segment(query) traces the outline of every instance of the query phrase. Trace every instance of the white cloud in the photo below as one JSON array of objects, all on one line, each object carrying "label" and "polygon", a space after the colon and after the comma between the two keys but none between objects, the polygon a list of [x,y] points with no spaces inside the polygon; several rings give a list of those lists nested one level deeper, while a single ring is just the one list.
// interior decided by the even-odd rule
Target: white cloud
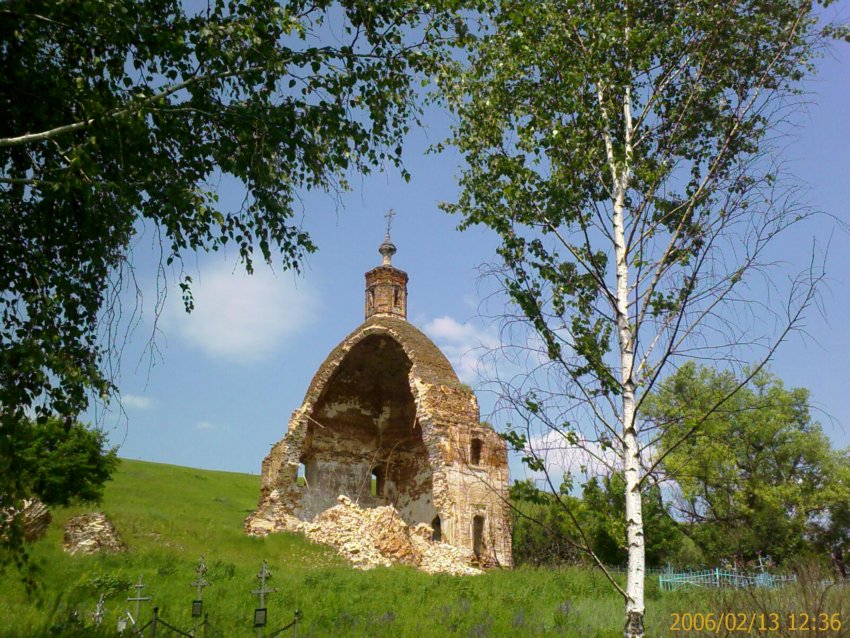
[{"label": "white cloud", "polygon": [[208,421],[203,420],[195,422],[195,428],[199,430],[209,430],[216,429],[215,425]]},{"label": "white cloud", "polygon": [[[533,451],[534,455],[544,460],[548,474],[557,487],[563,475],[568,472],[575,478],[584,477],[585,479],[609,474],[623,465],[618,451],[609,447],[604,447],[597,441],[589,439],[580,434],[573,444],[562,434],[553,430],[531,438],[528,445],[529,451]],[[542,473],[534,477],[542,479]]]},{"label": "white cloud", "polygon": [[124,408],[130,408],[142,410],[150,408],[152,404],[152,400],[148,397],[144,397],[131,394],[121,395],[121,403]]},{"label": "white cloud", "polygon": [[473,383],[479,379],[485,365],[482,359],[489,352],[500,345],[499,340],[494,331],[486,327],[469,322],[461,323],[449,316],[442,316],[434,319],[426,323],[423,328],[424,332],[431,338],[447,357],[452,364],[461,380],[468,383]]},{"label": "white cloud", "polygon": [[199,349],[212,358],[218,358],[240,363],[252,363],[272,356],[285,340],[293,336],[310,321],[315,306],[314,299],[304,288],[303,280],[297,288],[290,272],[278,277],[262,264],[258,265],[253,275],[249,275],[240,267],[234,268],[226,263],[205,269],[192,284],[194,310],[189,314],[185,313],[179,291],[172,291],[163,320],[164,328],[191,346]]},{"label": "white cloud", "polygon": [[[579,433],[573,443],[562,434],[553,429],[543,434],[532,436],[526,449],[533,452],[535,456],[543,460],[550,478],[557,488],[563,475],[568,472],[580,483],[593,477],[601,477],[622,469],[623,463],[618,441],[613,441],[613,446],[603,446],[595,437],[591,439]],[[643,468],[649,467],[655,448],[644,448],[641,453]],[[543,472],[530,472],[528,478],[539,480],[544,478]]]}]

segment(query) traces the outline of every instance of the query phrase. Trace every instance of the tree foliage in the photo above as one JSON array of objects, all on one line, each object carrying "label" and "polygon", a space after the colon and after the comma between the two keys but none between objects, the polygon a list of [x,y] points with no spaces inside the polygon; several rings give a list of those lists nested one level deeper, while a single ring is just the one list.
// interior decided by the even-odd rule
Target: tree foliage
[{"label": "tree foliage", "polygon": [[[811,547],[831,513],[844,505],[850,484],[850,466],[846,452],[834,452],[820,425],[811,418],[808,391],[802,388],[786,389],[781,380],[766,372],[759,373],[742,387],[734,374],[688,363],[666,379],[645,403],[643,416],[664,431],[659,448],[668,452],[663,467],[679,488],[678,514],[691,523],[692,535],[708,556],[747,561],[766,554],[781,562]],[[707,408],[732,391],[732,396],[706,418]],[[702,421],[693,436],[682,436],[693,428],[696,420]],[[840,523],[840,517],[833,517],[832,524]]]},{"label": "tree foliage", "polygon": [[580,508],[579,500],[563,492],[557,499],[552,493],[538,489],[532,480],[514,482],[510,488],[511,511],[512,553],[514,562],[518,565],[549,566],[557,566],[579,564],[583,558],[580,548],[577,529],[561,505],[561,499],[568,499],[574,512]]},{"label": "tree foliage", "polygon": [[[81,503],[100,502],[105,486],[118,464],[117,450],[108,448],[105,433],[78,422],[67,423],[62,419],[53,417],[40,421],[27,421],[17,431],[14,440],[5,442],[12,449],[11,458],[20,459],[20,473],[16,477],[22,492],[29,498],[36,498],[47,506],[64,506]],[[0,530],[0,569],[8,561],[15,562],[20,568],[29,587],[34,584],[32,566],[27,563],[27,553],[20,550],[26,536],[20,518],[14,515],[19,509],[19,504],[6,493],[0,496],[0,515],[4,519]]]},{"label": "tree foliage", "polygon": [[[583,506],[587,509],[585,528],[591,540],[591,546],[595,554],[608,565],[624,565],[627,561],[627,551],[625,521],[624,481],[622,475],[614,474],[600,477],[594,477],[583,486],[582,495]],[[672,516],[663,500],[660,487],[656,485],[645,492],[643,500],[644,507],[643,512],[646,537],[646,554],[647,566],[662,567],[669,563],[683,568],[693,557],[682,553],[683,546],[687,544],[681,526]]]},{"label": "tree foliage", "polygon": [[[593,477],[582,486],[580,498],[572,494],[569,482],[562,485],[558,494],[537,488],[532,481],[518,481],[511,486],[513,553],[516,564],[546,565],[588,564],[587,552],[582,549],[586,541],[594,554],[604,565],[617,566],[624,565],[627,559],[624,513],[625,506],[622,476],[615,474]],[[681,568],[704,564],[699,551],[685,534],[681,524],[672,517],[666,504],[662,500],[660,487],[655,486],[646,494],[645,503],[647,562],[650,567],[661,567],[671,564]]]},{"label": "tree foliage", "polygon": [[27,487],[28,493],[48,505],[65,506],[78,503],[100,502],[105,485],[118,463],[116,451],[108,448],[105,434],[76,421],[67,427],[62,419],[50,418],[42,423],[31,422],[15,441],[16,455],[23,459],[25,469],[20,479]]},{"label": "tree foliage", "polygon": [[[178,264],[191,251],[233,247],[250,272],[255,257],[297,270],[305,254],[316,249],[296,216],[299,190],[344,188],[348,171],[366,172],[385,163],[401,166],[401,144],[415,111],[416,78],[439,72],[442,45],[454,27],[457,2],[289,0],[285,2],[212,0],[190,11],[180,0],[8,0],[0,3],[0,394],[0,493],[5,501],[26,497],[25,462],[15,443],[25,435],[31,413],[42,426],[54,413],[72,419],[87,407],[91,395],[105,397],[114,390],[107,363],[120,352],[115,328],[120,290],[134,281],[129,248],[144,226],[162,241],[163,261]],[[221,181],[242,185],[242,204],[230,209],[219,204],[216,188]],[[187,310],[193,306],[189,276],[179,281]]]}]

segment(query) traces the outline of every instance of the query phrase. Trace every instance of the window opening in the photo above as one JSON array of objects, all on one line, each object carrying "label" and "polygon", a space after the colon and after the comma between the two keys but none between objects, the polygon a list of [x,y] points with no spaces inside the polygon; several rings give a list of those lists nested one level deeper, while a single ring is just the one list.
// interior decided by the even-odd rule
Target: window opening
[{"label": "window opening", "polygon": [[299,486],[303,486],[309,488],[317,484],[318,478],[318,472],[317,463],[314,458],[302,458],[299,464],[296,477],[296,484]]},{"label": "window opening", "polygon": [[479,465],[481,461],[482,444],[481,440],[476,438],[471,441],[470,454],[470,463],[474,465]]},{"label": "window opening", "polygon": [[374,497],[383,497],[385,488],[384,472],[382,467],[378,466],[371,470],[371,495]]},{"label": "window opening", "polygon": [[393,305],[397,307],[400,305],[399,302],[400,294],[399,289],[398,287],[394,287]]},{"label": "window opening", "polygon": [[436,516],[431,523],[432,531],[433,529],[431,539],[436,542],[441,542],[441,521],[439,516]]}]

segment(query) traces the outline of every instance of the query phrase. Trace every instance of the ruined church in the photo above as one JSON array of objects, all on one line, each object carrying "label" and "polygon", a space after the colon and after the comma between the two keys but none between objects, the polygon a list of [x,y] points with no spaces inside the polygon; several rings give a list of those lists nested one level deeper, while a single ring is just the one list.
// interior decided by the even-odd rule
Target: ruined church
[{"label": "ruined church", "polygon": [[293,412],[285,437],[274,445],[263,462],[260,499],[256,512],[248,519],[249,527],[275,529],[275,517],[292,516],[306,522],[335,505],[341,494],[364,508],[392,505],[410,527],[425,522],[432,530],[431,539],[452,545],[477,564],[512,566],[506,445],[490,427],[480,422],[478,401],[469,387],[460,382],[447,358],[426,335],[407,321],[408,274],[391,264],[396,250],[388,234],[379,249],[383,262],[365,274],[365,321],[332,351],[314,375],[301,406]]}]

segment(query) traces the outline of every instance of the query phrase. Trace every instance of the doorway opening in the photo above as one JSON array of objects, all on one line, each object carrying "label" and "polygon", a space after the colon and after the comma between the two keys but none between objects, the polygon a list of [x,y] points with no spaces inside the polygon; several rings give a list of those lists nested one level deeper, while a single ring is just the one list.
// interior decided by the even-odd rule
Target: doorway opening
[{"label": "doorway opening", "polygon": [[483,538],[485,518],[481,515],[473,517],[473,552],[476,558],[480,559],[483,547]]},{"label": "doorway opening", "polygon": [[371,495],[374,497],[384,497],[385,485],[384,471],[382,467],[377,466],[371,470]]},{"label": "doorway opening", "polygon": [[431,526],[433,531],[432,532],[431,540],[437,542],[441,542],[441,521],[439,516],[436,516],[432,521]]}]

